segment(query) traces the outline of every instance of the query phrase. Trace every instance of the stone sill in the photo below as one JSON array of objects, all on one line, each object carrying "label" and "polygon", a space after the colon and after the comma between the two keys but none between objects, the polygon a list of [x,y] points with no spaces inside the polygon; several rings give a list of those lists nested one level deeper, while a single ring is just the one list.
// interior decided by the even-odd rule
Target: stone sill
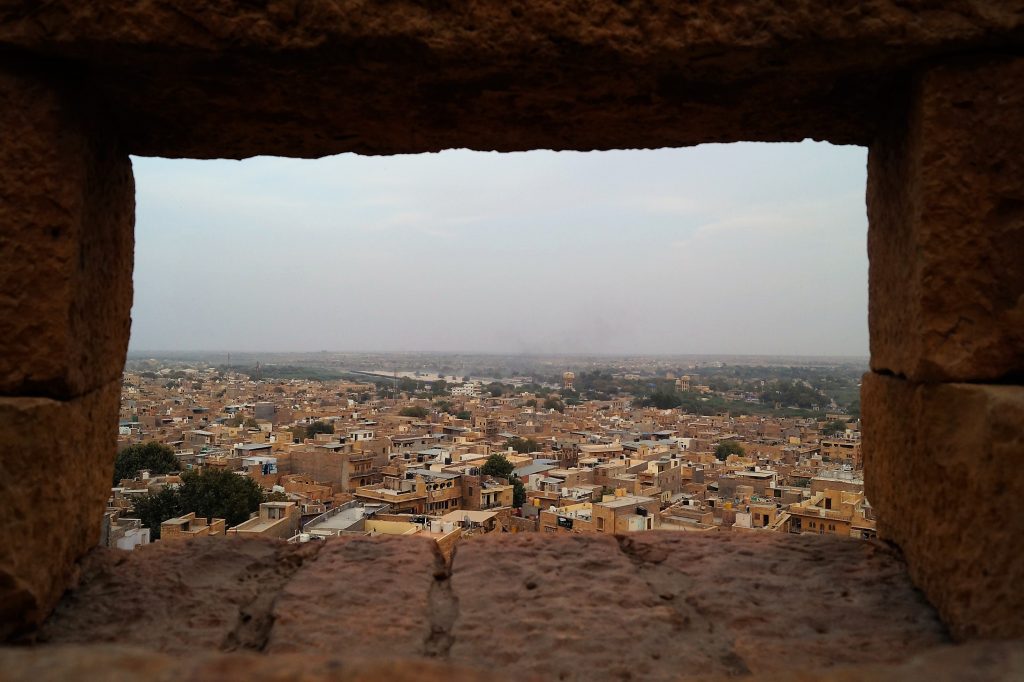
[{"label": "stone sill", "polygon": [[158,543],[133,552],[98,550],[85,560],[77,586],[68,592],[50,619],[21,646],[0,651],[0,679],[88,679],[110,679],[114,670],[146,677],[189,679],[230,676],[257,679],[496,679],[495,670],[519,679],[640,679],[795,678],[800,671],[832,670],[820,679],[915,679],[921,669],[932,682],[955,661],[986,679],[999,679],[1002,670],[1024,672],[1024,651],[1016,644],[953,647],[935,612],[912,586],[899,556],[883,543],[790,534],[649,532],[623,536],[523,534],[478,536],[461,541],[449,568],[432,541],[414,537],[341,538],[300,545],[250,538],[212,538]]}]

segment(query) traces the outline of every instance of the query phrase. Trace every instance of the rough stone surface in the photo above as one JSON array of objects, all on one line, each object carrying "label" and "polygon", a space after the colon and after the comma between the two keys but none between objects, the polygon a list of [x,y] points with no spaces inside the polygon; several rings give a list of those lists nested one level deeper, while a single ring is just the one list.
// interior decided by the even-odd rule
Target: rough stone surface
[{"label": "rough stone surface", "polygon": [[876,510],[879,534],[902,547],[912,578],[926,593],[956,637],[1024,637],[1024,554],[1020,549],[1024,525],[1024,387],[965,384],[918,384],[870,373],[865,376],[862,391],[866,493]]},{"label": "rough stone surface", "polygon": [[[392,661],[378,651],[376,660],[352,659],[320,654],[274,654],[193,652],[190,656],[173,656],[135,648],[107,645],[85,646],[66,645],[29,648],[0,648],[0,681],[62,682],[69,680],[117,682],[197,680],[201,682],[240,679],[255,682],[349,682],[369,680],[385,680],[397,682],[504,682],[508,680],[547,680],[553,677],[527,677],[515,666],[488,665],[486,669],[475,669],[440,660]],[[785,672],[754,677],[703,673],[691,667],[673,671],[678,680],[728,681],[756,679],[765,682],[1017,682],[1024,677],[1024,644],[1017,642],[979,642],[968,645],[939,647],[897,664],[870,663],[819,670],[802,665],[798,654],[792,654]],[[595,668],[587,679],[596,681],[624,679]]]},{"label": "rough stone surface", "polygon": [[[736,656],[757,676],[789,669],[794,645],[798,641],[800,666],[822,668],[838,665],[905,660],[908,655],[947,641],[946,629],[908,578],[904,565],[893,550],[881,543],[804,535],[793,537],[771,533],[755,533],[751,538],[736,534],[720,537],[636,534],[620,539],[624,551],[638,564],[638,571],[655,592],[676,595],[671,601],[694,619],[707,618],[713,629],[727,632]],[[745,608],[734,607],[746,599]]]},{"label": "rough stone surface", "polygon": [[58,600],[75,569],[75,562],[98,542],[100,524],[112,476],[116,434],[109,426],[117,422],[120,381],[66,402],[40,398],[0,398],[0,457],[3,473],[0,477],[0,497],[3,501],[4,521],[0,526],[0,639],[39,623]]},{"label": "rough stone surface", "polygon": [[702,627],[706,622],[687,622],[671,604],[649,589],[634,563],[621,552],[614,536],[578,535],[554,539],[534,533],[511,537],[483,538],[459,543],[453,562],[452,591],[459,608],[453,631],[452,660],[479,665],[494,664],[500,669],[512,668],[541,679],[586,680],[598,674],[614,679],[663,679],[666,673],[683,669],[688,658],[695,671],[747,673],[741,661],[732,656],[730,644]]},{"label": "rough stone surface", "polygon": [[[939,647],[911,657],[907,662],[891,665],[868,664],[821,671],[790,670],[774,675],[768,676],[768,680],[785,680],[791,682],[1012,682],[1024,678],[1024,644],[1020,640],[1009,642],[980,642],[968,645]],[[793,667],[801,667],[799,660],[793,660]]]},{"label": "rough stone surface", "polygon": [[146,155],[205,157],[265,155],[316,156],[345,151],[368,153],[420,152],[457,147],[511,151],[536,148],[585,149],[679,146],[714,141],[827,139],[837,143],[867,144],[896,77],[920,62],[947,53],[1020,47],[1024,40],[1024,3],[959,0],[910,4],[896,0],[822,2],[762,0],[540,2],[497,0],[457,3],[398,0],[382,3],[335,0],[248,2],[235,0],[110,0],[106,2],[4,0],[0,5],[0,47],[81,64],[87,83],[107,100],[131,152]]},{"label": "rough stone surface", "polygon": [[0,647],[0,681],[64,682],[71,680],[113,682],[179,682],[183,680],[202,682],[220,682],[226,680],[245,680],[253,682],[358,682],[375,681],[400,682],[502,682],[521,678],[509,677],[491,670],[472,670],[446,662],[425,660],[408,661],[388,660],[385,645],[374,648],[375,659],[363,660],[311,653],[262,655],[253,653],[213,653],[201,650],[192,651],[186,656],[177,656],[124,646],[102,645],[65,645],[16,649]]},{"label": "rough stone surface", "polygon": [[0,69],[0,128],[3,132],[0,156],[0,312],[4,333],[0,335],[0,395],[38,396],[65,399],[79,396],[121,377],[129,333],[132,286],[134,187],[129,158],[87,109],[90,98],[66,80],[56,81],[27,69]]},{"label": "rough stone surface", "polygon": [[911,585],[896,554],[883,544],[844,539],[772,534],[717,534],[712,536],[657,532],[624,537],[521,534],[475,538],[458,544],[450,573],[431,542],[417,538],[340,538],[306,545],[242,538],[159,543],[135,552],[96,551],[85,564],[79,585],[68,593],[52,617],[29,641],[39,646],[116,643],[189,658],[208,652],[250,649],[275,659],[295,655],[357,661],[383,657],[393,661],[443,660],[471,669],[509,671],[518,679],[700,679],[750,674],[760,678],[789,669],[798,650],[800,667],[810,670],[866,661],[895,662],[949,641],[932,608]]},{"label": "rough stone surface", "polygon": [[105,643],[142,646],[166,653],[184,654],[199,650],[263,649],[273,624],[272,607],[284,585],[304,563],[315,559],[319,544],[299,545],[230,536],[225,538],[206,537],[189,541],[159,542],[128,552],[96,549],[84,562],[79,584],[71,590],[34,638],[42,642],[81,643]]},{"label": "rough stone surface", "polygon": [[372,656],[384,644],[395,658],[425,656],[432,633],[432,592],[439,580],[446,577],[444,563],[432,540],[425,538],[385,537],[375,538],[335,538],[325,543],[316,560],[299,570],[281,591],[274,608],[274,626],[266,650],[273,653],[320,652],[348,658]]},{"label": "rough stone surface", "polygon": [[[30,395],[67,401],[3,401],[0,431],[12,448],[5,486],[18,504],[0,552],[1,635],[38,619],[70,577],[71,563],[94,538],[113,438],[94,425],[115,423],[116,394],[109,384],[123,364],[130,322],[132,187],[128,153],[201,157],[417,152],[456,147],[505,150],[664,147],[715,141],[823,139],[838,143],[870,144],[871,333],[874,369],[922,380],[1018,381],[1024,371],[1022,243],[1022,61],[976,55],[1017,54],[1024,45],[1024,1],[842,1],[712,0],[693,2],[465,2],[320,0],[255,3],[238,0],[113,0],[106,2],[0,0],[0,322],[0,395]],[[986,387],[968,401],[980,411],[979,423],[946,429],[949,441],[928,455],[923,427],[902,430],[894,418],[873,427],[877,470],[867,469],[887,511],[886,533],[908,548],[914,574],[960,633],[1016,631],[1005,592],[982,593],[950,570],[965,567],[982,575],[979,584],[1006,587],[999,573],[1018,575],[1019,517],[972,537],[952,531],[950,518],[901,515],[894,491],[902,473],[920,474],[919,494],[930,500],[949,485],[921,467],[936,457],[960,458],[977,434],[992,434],[983,451],[1000,454],[1019,444],[1017,401]],[[436,656],[450,651],[459,606],[450,581],[442,578],[428,596],[433,616],[425,646]],[[993,485],[1000,501],[1011,487],[1001,455],[989,454],[991,471],[973,470],[970,486]],[[675,622],[672,609],[655,608],[653,623]],[[920,394],[962,397],[964,389],[951,386]],[[43,477],[43,460],[63,466],[61,477]],[[708,656],[740,670],[736,660],[712,647]],[[941,414],[941,407],[917,398],[923,414]],[[979,625],[979,614],[992,603],[993,625]],[[915,454],[910,464],[896,457],[900,442]],[[1010,406],[1011,419],[982,404]],[[882,412],[865,398],[865,415]]]},{"label": "rough stone surface", "polygon": [[1024,87],[1024,59],[970,60],[927,70],[913,90],[905,109],[899,107],[886,133],[872,145],[869,157],[868,213],[869,217],[871,367],[916,381],[995,381],[1024,378]]},{"label": "rough stone surface", "polygon": [[[62,682],[69,680],[117,682],[197,680],[201,682],[240,679],[255,682],[349,682],[368,680],[387,680],[397,682],[503,682],[507,680],[551,679],[525,677],[515,666],[505,667],[491,665],[484,669],[473,669],[443,661],[389,661],[379,651],[377,660],[358,660],[320,654],[274,654],[193,652],[191,656],[173,656],[136,648],[106,645],[86,646],[65,645],[30,648],[0,648],[0,681]],[[707,682],[750,679],[771,682],[1018,682],[1024,675],[1024,644],[1017,642],[981,642],[957,647],[941,646],[896,665],[871,663],[816,671],[803,665],[796,654],[790,657],[790,666],[784,673],[753,677],[724,676],[678,669],[676,679],[703,680]],[[597,681],[621,679],[595,668],[588,679]]]},{"label": "rough stone surface", "polygon": [[459,614],[452,632],[451,659],[480,667],[493,663],[547,678],[588,680],[597,672],[613,679],[674,679],[681,672],[723,676],[750,674],[759,677],[791,668],[796,654],[801,666],[814,669],[869,660],[879,662],[896,661],[946,641],[945,630],[923,598],[915,591],[895,554],[881,543],[767,533],[702,535],[683,533],[654,532],[619,537],[580,535],[553,539],[540,535],[490,536],[463,542],[457,547],[452,574],[452,590]]}]

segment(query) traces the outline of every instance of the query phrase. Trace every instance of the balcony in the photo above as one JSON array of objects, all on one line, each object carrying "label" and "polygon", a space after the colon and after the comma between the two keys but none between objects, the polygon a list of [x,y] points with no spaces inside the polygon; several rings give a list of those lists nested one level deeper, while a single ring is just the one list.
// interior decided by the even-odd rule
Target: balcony
[{"label": "balcony", "polygon": [[370,461],[374,459],[375,455],[373,452],[353,452],[348,454],[348,459],[350,463]]}]

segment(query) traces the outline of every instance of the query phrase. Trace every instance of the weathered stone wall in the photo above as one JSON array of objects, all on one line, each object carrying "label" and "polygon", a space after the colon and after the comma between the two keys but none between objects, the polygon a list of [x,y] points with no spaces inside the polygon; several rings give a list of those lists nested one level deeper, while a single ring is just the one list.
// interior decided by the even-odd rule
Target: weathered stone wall
[{"label": "weathered stone wall", "polygon": [[877,510],[879,535],[897,543],[904,551],[913,577],[936,604],[956,636],[1024,636],[1024,555],[1017,549],[1024,537],[1024,384],[1024,297],[1024,58],[973,58],[952,61],[923,71],[910,85],[869,153],[869,215],[871,374],[866,376],[862,396],[867,495]]},{"label": "weathered stone wall", "polygon": [[900,0],[701,0],[686,2],[483,0],[473,2],[318,0],[254,3],[237,0],[52,0],[46,3],[0,0],[0,46],[88,64],[87,82],[116,105],[111,111],[133,154],[202,157],[257,155],[316,156],[340,152],[405,153],[464,147],[489,150],[634,148],[690,145],[711,141],[824,139],[837,143],[868,144],[896,73],[944,53],[1015,47],[1024,42],[1022,0],[958,0],[905,2]]},{"label": "weathered stone wall", "polygon": [[868,201],[869,220],[871,368],[916,381],[999,381],[1024,379],[1024,86],[1024,59],[976,59],[931,68],[909,83],[878,138],[870,147]]},{"label": "weathered stone wall", "polygon": [[806,671],[860,662],[893,663],[949,642],[943,625],[909,580],[897,552],[879,542],[856,542],[843,538],[782,534],[705,534],[657,531],[628,537],[530,534],[473,536],[460,540],[449,567],[432,539],[419,537],[343,537],[298,545],[257,538],[200,538],[188,543],[154,543],[127,554],[101,549],[87,559],[80,579],[37,635],[39,644],[119,644],[187,658],[213,651],[253,650],[266,653],[268,666],[279,656],[332,656],[348,662],[369,658],[420,662],[427,658],[537,680],[672,680],[749,675],[758,680],[799,667]]},{"label": "weathered stone wall", "polygon": [[109,382],[120,380],[130,327],[133,252],[134,186],[129,157],[106,127],[101,113],[92,108],[91,93],[79,89],[75,73],[61,74],[15,65],[0,71],[0,129],[4,134],[0,150],[0,292],[0,315],[5,333],[0,334],[0,395],[43,396],[61,400],[83,395]]},{"label": "weathered stone wall", "polygon": [[[0,0],[0,329],[0,435],[5,474],[0,492],[12,518],[0,531],[0,637],[36,622],[49,609],[97,534],[113,456],[118,381],[130,326],[133,194],[128,153],[200,157],[418,152],[455,147],[504,150],[663,147],[714,141],[817,139],[870,146],[868,187],[872,369],[864,391],[866,481],[882,534],[903,547],[913,574],[957,634],[1024,634],[1020,615],[1020,527],[1008,521],[1000,530],[965,520],[971,532],[957,533],[914,500],[958,494],[951,479],[964,474],[972,491],[995,485],[995,495],[978,495],[976,514],[1021,519],[1021,489],[1012,476],[992,478],[1020,448],[1021,418],[992,416],[1019,403],[1013,390],[967,383],[1021,383],[1024,372],[1024,236],[1024,153],[1022,61],[1009,56],[1024,48],[1024,1],[701,0],[697,2],[467,2],[319,0],[253,3],[236,0],[113,0],[106,2]],[[932,435],[946,418],[956,421],[942,450],[933,450]],[[927,482],[910,494],[899,486],[906,475]],[[940,455],[949,475],[935,476],[927,464]],[[54,477],[62,480],[60,495],[46,496]],[[976,584],[957,570],[982,571]],[[966,455],[972,447],[991,454],[977,460]],[[940,411],[931,395],[954,402]]]},{"label": "weathered stone wall", "polygon": [[[170,680],[203,680],[244,679],[250,682],[280,682],[285,679],[318,682],[362,682],[368,679],[400,682],[546,682],[547,676],[525,678],[516,671],[495,670],[493,666],[469,667],[438,660],[352,659],[330,654],[280,654],[268,657],[252,652],[196,653],[186,656],[156,654],[145,649],[113,645],[68,645],[51,647],[11,648],[0,651],[0,682],[64,682],[70,678],[83,682],[132,682],[139,679]],[[792,666],[783,672],[742,679],[768,682],[1018,682],[1024,674],[1024,648],[1015,642],[980,642],[965,646],[948,646],[934,649],[895,664],[871,662],[821,669],[802,665],[795,655],[791,657]],[[692,676],[675,671],[675,682],[690,679],[701,682],[737,682],[735,675],[699,672]],[[600,670],[592,670],[587,680],[613,679]]]},{"label": "weathered stone wall", "polygon": [[113,471],[120,381],[129,334],[133,251],[134,188],[129,159],[92,107],[90,95],[77,88],[73,72],[58,78],[22,64],[0,66],[0,300],[0,450],[3,472],[0,482],[4,521],[0,526],[0,638],[40,620],[56,602],[71,576],[76,561],[96,543]]},{"label": "weathered stone wall", "polygon": [[1021,614],[1024,609],[1024,563],[1019,548],[1024,529],[1021,500],[1024,495],[1024,469],[1021,465],[1024,442],[1024,387],[969,384],[924,384],[868,373],[862,395],[865,423],[871,424],[864,437],[870,476],[869,496],[879,513],[879,534],[898,542],[909,561],[912,576],[937,606],[957,637],[1021,635]]}]

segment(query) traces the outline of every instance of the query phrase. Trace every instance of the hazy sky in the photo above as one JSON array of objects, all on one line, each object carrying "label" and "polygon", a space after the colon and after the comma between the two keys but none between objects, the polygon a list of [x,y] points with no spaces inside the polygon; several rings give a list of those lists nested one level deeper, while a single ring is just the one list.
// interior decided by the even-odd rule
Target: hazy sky
[{"label": "hazy sky", "polygon": [[311,351],[316,350],[446,350],[543,353],[658,353],[867,355],[866,150],[808,142],[800,144],[738,144],[652,151],[485,153],[456,150],[435,154],[386,157],[335,156],[318,160],[255,158],[240,162],[134,158],[137,193],[135,292],[131,346],[133,350]]}]

